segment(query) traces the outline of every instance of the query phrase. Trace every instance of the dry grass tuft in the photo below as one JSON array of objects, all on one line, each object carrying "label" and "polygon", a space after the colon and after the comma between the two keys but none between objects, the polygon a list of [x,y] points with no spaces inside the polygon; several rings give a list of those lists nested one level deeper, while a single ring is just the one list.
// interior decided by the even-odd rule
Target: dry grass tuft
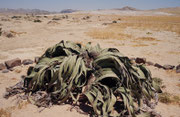
[{"label": "dry grass tuft", "polygon": [[21,101],[17,106],[18,109],[22,109],[26,107],[29,103],[28,101]]},{"label": "dry grass tuft", "polygon": [[176,32],[179,36],[180,34],[180,16],[125,16],[121,18],[123,22],[116,24],[111,25],[110,27],[113,28],[115,27],[120,29],[124,29],[128,27],[134,28],[135,29],[139,29],[143,30],[148,29],[156,31],[167,31]]},{"label": "dry grass tuft", "polygon": [[5,108],[6,109],[0,108],[0,117],[11,117],[11,112],[17,109],[21,109],[26,108],[26,106],[30,103],[27,101],[22,101],[18,102],[17,106],[13,106]]},{"label": "dry grass tuft", "polygon": [[149,46],[149,45],[141,43],[137,44],[131,46],[133,47],[142,47]]},{"label": "dry grass tuft", "polygon": [[27,32],[18,32],[11,30],[9,31],[15,35],[19,35],[18,36],[22,34],[27,34]]},{"label": "dry grass tuft", "polygon": [[176,104],[180,105],[180,97],[178,96],[173,96],[172,94],[165,92],[159,95],[159,101],[166,104]]},{"label": "dry grass tuft", "polygon": [[0,111],[0,117],[11,117],[11,113],[6,110],[8,109],[5,109],[1,108]]},{"label": "dry grass tuft", "polygon": [[142,41],[159,41],[155,38],[151,37],[140,37],[135,40]]},{"label": "dry grass tuft", "polygon": [[179,55],[180,53],[180,52],[174,51],[169,51],[168,54]]},{"label": "dry grass tuft", "polygon": [[95,39],[112,39],[123,40],[129,38],[131,38],[131,35],[126,34],[122,33],[119,29],[119,31],[117,30],[105,28],[106,29],[99,29],[95,28],[97,29],[93,29],[86,33],[87,35]]},{"label": "dry grass tuft", "polygon": [[[95,39],[116,39],[120,40],[132,38],[133,36],[134,35],[126,34],[124,33],[125,29],[129,28],[141,30],[146,30],[146,29],[154,31],[168,31],[178,33],[176,34],[180,35],[180,17],[178,16],[123,16],[121,17],[121,21],[122,22],[118,23],[111,24],[104,28],[94,28],[87,32],[86,34],[91,37]],[[141,37],[136,39],[136,40],[145,41],[160,41],[152,37]],[[140,46],[149,46],[145,44],[137,44],[139,45],[134,45],[135,47]],[[113,16],[111,19],[113,20],[118,18],[120,16]],[[153,33],[148,32],[145,34],[150,35]],[[111,16],[105,16],[108,18]]]}]

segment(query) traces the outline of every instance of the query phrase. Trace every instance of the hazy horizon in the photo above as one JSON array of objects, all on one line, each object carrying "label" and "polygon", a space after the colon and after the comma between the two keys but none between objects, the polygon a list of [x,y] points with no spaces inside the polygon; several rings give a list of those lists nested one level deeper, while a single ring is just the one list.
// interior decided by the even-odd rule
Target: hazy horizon
[{"label": "hazy horizon", "polygon": [[21,8],[26,9],[39,9],[51,11],[60,11],[64,9],[68,9],[85,10],[89,10],[104,9],[121,8],[127,6],[133,7],[139,9],[145,10],[152,9],[160,8],[173,7],[179,7],[180,5],[180,0],[12,0],[0,0],[0,8],[6,8],[17,9]]}]

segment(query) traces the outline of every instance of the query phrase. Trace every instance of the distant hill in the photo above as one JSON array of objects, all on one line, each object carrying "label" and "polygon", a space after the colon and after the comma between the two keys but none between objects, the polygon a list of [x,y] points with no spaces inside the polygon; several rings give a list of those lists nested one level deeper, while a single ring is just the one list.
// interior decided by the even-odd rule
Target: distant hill
[{"label": "distant hill", "polygon": [[176,14],[180,15],[180,7],[170,7],[168,8],[163,8],[153,9],[150,11],[156,11],[168,13]]},{"label": "distant hill", "polygon": [[115,10],[128,11],[136,11],[140,10],[132,7],[126,6],[122,8],[116,8],[112,10]]},{"label": "distant hill", "polygon": [[78,11],[78,10],[69,9],[65,9],[60,12],[61,13],[72,13]]},{"label": "distant hill", "polygon": [[50,12],[45,10],[35,9],[21,9],[23,8],[16,9],[2,8],[0,8],[0,13],[4,13],[15,14],[33,14],[31,13],[36,14],[48,14],[57,13],[55,12]]}]

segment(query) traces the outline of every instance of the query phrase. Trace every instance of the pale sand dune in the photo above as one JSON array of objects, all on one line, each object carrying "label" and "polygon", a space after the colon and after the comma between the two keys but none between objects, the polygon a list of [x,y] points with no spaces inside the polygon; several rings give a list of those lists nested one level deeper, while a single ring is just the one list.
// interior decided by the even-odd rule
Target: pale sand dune
[{"label": "pale sand dune", "polygon": [[[100,30],[107,27],[101,24],[106,23],[111,23],[115,18],[111,17],[110,13],[97,11],[99,12],[76,13],[68,14],[70,18],[57,21],[55,21],[59,24],[47,24],[53,17],[53,15],[49,15],[48,18],[39,18],[43,21],[40,23],[34,23],[32,19],[29,20],[22,18],[19,20],[11,19],[11,16],[1,15],[0,18],[6,18],[11,20],[9,21],[0,21],[1,26],[3,31],[12,31],[23,34],[17,34],[12,38],[8,38],[4,36],[0,36],[0,63],[6,60],[12,59],[18,57],[22,59],[31,58],[29,59],[34,59],[34,57],[42,55],[45,50],[49,47],[63,40],[68,40],[84,44],[90,41],[95,45],[95,44],[99,43],[102,48],[111,47],[115,47],[119,49],[121,53],[130,57],[144,57],[151,61],[155,63],[176,65],[180,64],[180,37],[177,33],[169,31],[155,31],[150,29],[144,30],[134,29],[130,27],[123,30],[123,33],[133,36],[128,39],[95,39],[85,34],[89,31],[94,28],[98,28]],[[16,107],[12,109],[13,106],[16,105],[16,101],[13,101],[14,97],[7,100],[2,97],[6,87],[13,85],[20,80],[21,75],[25,75],[28,68],[28,66],[22,66],[14,68],[19,70],[22,72],[18,73],[14,71],[5,74],[0,72],[0,108],[3,108],[12,113],[12,117],[50,117],[60,117],[58,116],[67,117],[81,117],[88,116],[79,113],[75,110],[69,112],[70,105],[66,105],[60,106],[57,105],[39,112],[41,109],[31,104],[26,104],[21,108]],[[180,82],[179,83],[180,74],[176,74],[175,71],[167,71],[160,69],[154,67],[148,66],[152,73],[153,77],[160,77],[166,87],[164,90],[174,95],[180,95],[180,87],[177,86]],[[157,111],[161,113],[165,117],[179,117],[180,113],[180,109],[179,105],[175,104],[168,104],[159,103],[157,107]],[[148,37],[147,32],[153,33],[149,36],[159,40],[154,42],[143,41],[144,46],[135,46],[138,44],[143,42],[133,42],[133,38],[134,39],[141,37]],[[133,15],[134,13],[140,15],[147,14],[142,11],[137,11],[132,13],[124,12],[124,15]],[[86,15],[92,16],[87,20],[82,20],[83,17],[88,16]],[[121,14],[117,14],[111,11],[111,14],[115,14],[121,18]],[[148,12],[148,14],[153,15],[158,15],[158,13],[152,13]],[[56,14],[56,16],[60,16],[63,14]]]}]

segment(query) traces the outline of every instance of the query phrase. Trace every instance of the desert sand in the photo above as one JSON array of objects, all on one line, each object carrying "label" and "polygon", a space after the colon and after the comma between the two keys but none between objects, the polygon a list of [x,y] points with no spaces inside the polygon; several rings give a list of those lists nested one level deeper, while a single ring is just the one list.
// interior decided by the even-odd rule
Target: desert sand
[{"label": "desert sand", "polygon": [[[26,15],[20,15],[22,18],[12,19],[11,17],[19,14],[8,15],[4,14],[0,14],[0,26],[4,32],[11,32],[15,37],[8,38],[3,33],[0,37],[0,63],[15,58],[26,59],[30,59],[34,60],[34,58],[42,55],[47,48],[63,40],[67,40],[84,44],[91,41],[94,46],[99,43],[102,48],[113,47],[118,48],[121,53],[129,57],[137,57],[146,58],[147,61],[151,61],[154,63],[158,63],[162,65],[168,64],[176,66],[180,63],[180,16],[172,14],[159,12],[146,12],[140,11],[128,12],[108,11],[103,11],[79,12],[69,14],[58,14],[46,15],[47,17],[43,15],[36,16]],[[5,88],[13,85],[19,81],[22,75],[26,75],[26,72],[29,66],[22,65],[14,68],[14,70],[7,73],[2,73],[0,70],[0,110],[7,113],[7,117],[58,117],[60,116],[65,117],[85,117],[89,115],[81,114],[74,109],[70,112],[70,105],[54,105],[53,107],[44,109],[40,108],[26,102],[17,103],[16,96],[8,99],[4,99],[3,96],[5,92]],[[157,77],[163,80],[163,85],[165,86],[162,91],[170,93],[173,96],[180,96],[180,73],[176,73],[175,70],[166,70],[147,65],[151,72],[153,77]],[[180,102],[166,104],[159,102],[155,109],[164,117],[180,117]],[[34,19],[38,19],[43,22],[34,22]],[[62,19],[59,20],[52,20],[54,17]],[[61,18],[66,15],[68,15],[68,18]],[[112,23],[113,21],[117,21],[117,23]],[[1,19],[7,19],[6,21]]]}]

